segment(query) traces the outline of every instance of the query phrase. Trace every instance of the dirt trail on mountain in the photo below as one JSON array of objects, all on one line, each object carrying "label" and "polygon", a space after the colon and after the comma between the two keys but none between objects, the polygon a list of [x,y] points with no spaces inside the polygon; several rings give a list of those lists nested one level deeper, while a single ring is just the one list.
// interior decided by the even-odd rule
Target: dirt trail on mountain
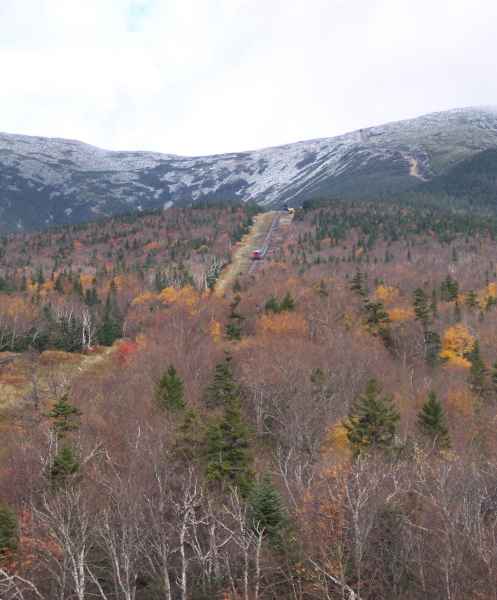
[{"label": "dirt trail on mountain", "polygon": [[278,214],[275,210],[270,212],[260,213],[254,217],[254,222],[250,230],[237,245],[232,261],[222,272],[216,283],[214,290],[214,294],[221,298],[233,284],[238,276],[249,271],[251,263],[251,254],[253,250],[258,249],[263,246],[269,231],[274,220]]},{"label": "dirt trail on mountain", "polygon": [[420,173],[419,168],[418,160],[413,157],[408,157],[409,162],[410,164],[410,168],[409,175],[417,178],[423,181],[426,181],[425,177]]}]

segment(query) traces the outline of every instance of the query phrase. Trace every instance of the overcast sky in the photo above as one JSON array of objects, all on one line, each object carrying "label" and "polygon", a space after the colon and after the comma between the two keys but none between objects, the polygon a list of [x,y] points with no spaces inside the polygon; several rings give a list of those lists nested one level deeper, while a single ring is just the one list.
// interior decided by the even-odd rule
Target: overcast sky
[{"label": "overcast sky", "polygon": [[380,123],[461,106],[497,104],[497,0],[0,0],[0,131],[79,139],[108,149],[140,149],[191,155],[251,149],[317,137],[325,137]]}]

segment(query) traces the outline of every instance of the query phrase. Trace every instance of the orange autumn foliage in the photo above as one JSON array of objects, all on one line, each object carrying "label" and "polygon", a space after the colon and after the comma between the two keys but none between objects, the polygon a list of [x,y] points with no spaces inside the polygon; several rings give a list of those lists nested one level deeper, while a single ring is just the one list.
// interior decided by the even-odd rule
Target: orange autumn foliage
[{"label": "orange autumn foliage", "polygon": [[383,285],[379,285],[375,290],[374,295],[375,299],[379,300],[385,304],[391,303],[397,299],[399,294],[399,290],[395,287]]},{"label": "orange autumn foliage", "polygon": [[123,366],[129,364],[132,357],[138,349],[138,345],[136,342],[129,340],[121,340],[118,345],[115,355],[118,363]]},{"label": "orange autumn foliage", "polygon": [[82,287],[86,289],[87,288],[91,287],[93,284],[94,276],[90,274],[86,273],[85,273],[80,276],[80,280]]},{"label": "orange autumn foliage", "polygon": [[144,250],[149,251],[157,250],[161,248],[161,244],[159,242],[155,241],[149,243],[144,246]]},{"label": "orange autumn foliage", "polygon": [[406,321],[410,320],[414,318],[414,311],[412,308],[404,307],[405,308],[399,307],[395,307],[387,311],[389,318],[392,322],[399,322]]},{"label": "orange autumn foliage", "polygon": [[307,335],[308,327],[306,320],[300,315],[289,312],[284,312],[284,313],[268,315],[263,315],[259,320],[257,324],[257,330],[265,334],[294,334]]}]

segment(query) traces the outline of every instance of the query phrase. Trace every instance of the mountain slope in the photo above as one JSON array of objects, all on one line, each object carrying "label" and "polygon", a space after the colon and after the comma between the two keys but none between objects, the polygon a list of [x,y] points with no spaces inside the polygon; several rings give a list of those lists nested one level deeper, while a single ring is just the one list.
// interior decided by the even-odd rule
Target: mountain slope
[{"label": "mountain slope", "polygon": [[490,148],[459,162],[443,174],[420,186],[419,191],[436,195],[445,194],[452,198],[461,199],[469,202],[497,206],[497,148]]},{"label": "mountain slope", "polygon": [[328,195],[363,197],[396,193],[411,189],[446,172],[455,164],[489,148],[497,148],[497,108],[469,108],[442,112],[362,130],[336,137],[313,140],[248,152],[199,157],[183,157],[175,155],[143,152],[110,152],[75,141],[0,134],[0,230],[34,229],[55,224],[76,223],[102,216],[124,212],[177,205],[186,205],[204,200],[251,200],[267,206],[279,206],[286,202],[296,205],[309,198]]}]

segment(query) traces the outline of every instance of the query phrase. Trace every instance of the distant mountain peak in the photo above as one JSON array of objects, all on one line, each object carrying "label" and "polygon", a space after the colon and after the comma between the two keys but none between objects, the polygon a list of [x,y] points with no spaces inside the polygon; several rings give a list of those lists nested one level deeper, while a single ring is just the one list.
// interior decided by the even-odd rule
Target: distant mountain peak
[{"label": "distant mountain peak", "polygon": [[497,106],[460,108],[359,130],[331,138],[314,139],[258,150],[209,156],[189,157],[152,152],[108,151],[78,141],[0,133],[0,230],[34,229],[56,224],[75,223],[117,213],[195,203],[201,201],[254,201],[266,206],[279,206],[286,202],[295,205],[319,195],[361,197],[404,191],[445,172],[455,164],[484,150],[497,147]]}]

